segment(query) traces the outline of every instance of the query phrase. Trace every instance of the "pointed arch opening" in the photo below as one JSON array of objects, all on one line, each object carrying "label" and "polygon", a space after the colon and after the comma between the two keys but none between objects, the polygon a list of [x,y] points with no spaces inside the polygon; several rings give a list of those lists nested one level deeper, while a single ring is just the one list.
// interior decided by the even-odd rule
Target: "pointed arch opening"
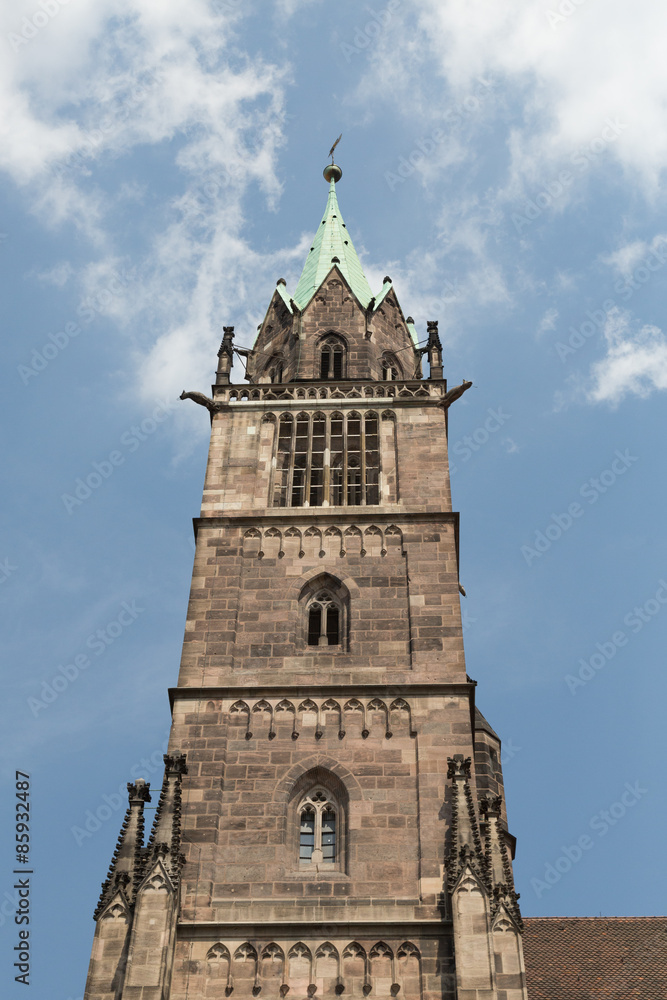
[{"label": "pointed arch opening", "polygon": [[325,647],[330,652],[348,652],[349,608],[349,593],[342,582],[329,574],[322,573],[306,584],[302,589],[299,601],[301,625],[300,646],[312,650]]},{"label": "pointed arch opening", "polygon": [[330,332],[319,343],[319,378],[323,380],[330,379],[339,380],[346,377],[347,365],[347,345],[343,338],[336,334]]},{"label": "pointed arch opening", "polygon": [[402,367],[396,356],[390,352],[384,352],[381,359],[382,377],[383,381],[395,381],[402,380],[404,376]]},{"label": "pointed arch opening", "polygon": [[301,870],[318,870],[324,866],[327,870],[346,871],[347,822],[349,798],[344,784],[334,773],[318,765],[302,775],[291,790],[288,805],[288,845],[294,864]]}]

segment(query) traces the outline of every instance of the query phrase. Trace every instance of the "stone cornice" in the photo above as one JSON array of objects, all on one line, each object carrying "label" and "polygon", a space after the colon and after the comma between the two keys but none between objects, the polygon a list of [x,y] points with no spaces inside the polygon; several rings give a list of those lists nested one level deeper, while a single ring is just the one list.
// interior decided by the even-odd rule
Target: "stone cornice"
[{"label": "stone cornice", "polygon": [[258,524],[288,523],[302,521],[307,521],[309,525],[319,522],[328,523],[332,522],[353,524],[363,520],[369,524],[380,523],[390,524],[403,522],[414,523],[437,523],[448,522],[453,524],[458,538],[459,512],[453,511],[420,511],[401,508],[400,504],[390,506],[319,507],[263,508],[245,513],[230,513],[209,515],[192,518],[195,532],[201,527],[222,527],[230,525],[251,526]]},{"label": "stone cornice", "polygon": [[350,698],[361,695],[371,697],[386,696],[389,689],[393,698],[401,695],[420,695],[431,696],[435,694],[452,695],[466,695],[474,699],[475,681],[465,682],[392,681],[355,684],[318,684],[315,680],[309,684],[278,683],[272,684],[250,684],[240,677],[238,685],[233,684],[209,686],[177,686],[168,689],[170,704],[173,708],[175,697],[196,699],[251,698],[304,698],[312,695],[315,688],[318,698],[343,697]]}]

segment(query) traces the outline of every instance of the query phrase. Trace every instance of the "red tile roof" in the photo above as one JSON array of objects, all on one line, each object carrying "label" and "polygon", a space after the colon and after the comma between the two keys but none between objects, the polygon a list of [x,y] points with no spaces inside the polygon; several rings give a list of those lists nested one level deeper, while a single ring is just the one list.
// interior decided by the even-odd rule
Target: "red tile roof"
[{"label": "red tile roof", "polygon": [[525,918],[524,951],[529,1000],[667,1000],[667,917],[555,918]]}]

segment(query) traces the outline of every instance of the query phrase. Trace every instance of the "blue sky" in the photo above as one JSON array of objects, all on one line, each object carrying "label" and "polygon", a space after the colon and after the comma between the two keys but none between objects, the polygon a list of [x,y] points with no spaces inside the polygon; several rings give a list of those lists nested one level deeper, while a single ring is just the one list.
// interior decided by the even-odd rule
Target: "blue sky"
[{"label": "blue sky", "polygon": [[[461,513],[461,572],[468,673],[479,682],[478,704],[503,738],[510,829],[519,838],[515,872],[525,916],[664,913],[665,856],[657,847],[665,821],[664,738],[667,542],[664,513],[667,221],[664,191],[667,9],[655,0],[508,0],[380,0],[378,4],[177,0],[18,0],[0,13],[0,251],[5,289],[4,464],[0,597],[7,648],[3,720],[5,817],[13,815],[14,769],[31,773],[34,816],[34,1000],[81,998],[93,932],[92,914],[122,820],[118,791],[131,776],[158,782],[169,717],[166,689],[176,681],[193,553],[191,519],[199,510],[209,424],[201,409],[177,400],[181,389],[208,389],[223,325],[235,325],[238,345],[250,345],[279,276],[293,289],[327,198],[322,172],[330,145],[341,130],[339,202],[374,290],[388,273],[422,337],[429,319],[439,319],[449,384],[468,378],[476,385],[449,412],[454,505]],[[9,820],[3,824],[2,973],[5,996],[23,996],[11,975],[12,837]],[[94,489],[75,491],[93,473]]]}]

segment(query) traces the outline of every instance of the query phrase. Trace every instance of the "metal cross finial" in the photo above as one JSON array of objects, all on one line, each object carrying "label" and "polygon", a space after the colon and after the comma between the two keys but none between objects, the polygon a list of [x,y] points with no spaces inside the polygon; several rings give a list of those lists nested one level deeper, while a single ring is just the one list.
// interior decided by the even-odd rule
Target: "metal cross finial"
[{"label": "metal cross finial", "polygon": [[334,151],[336,147],[340,141],[342,137],[342,133],[341,133],[336,140],[332,146],[330,150],[328,155],[331,156],[332,160],[332,165],[334,161]]}]

